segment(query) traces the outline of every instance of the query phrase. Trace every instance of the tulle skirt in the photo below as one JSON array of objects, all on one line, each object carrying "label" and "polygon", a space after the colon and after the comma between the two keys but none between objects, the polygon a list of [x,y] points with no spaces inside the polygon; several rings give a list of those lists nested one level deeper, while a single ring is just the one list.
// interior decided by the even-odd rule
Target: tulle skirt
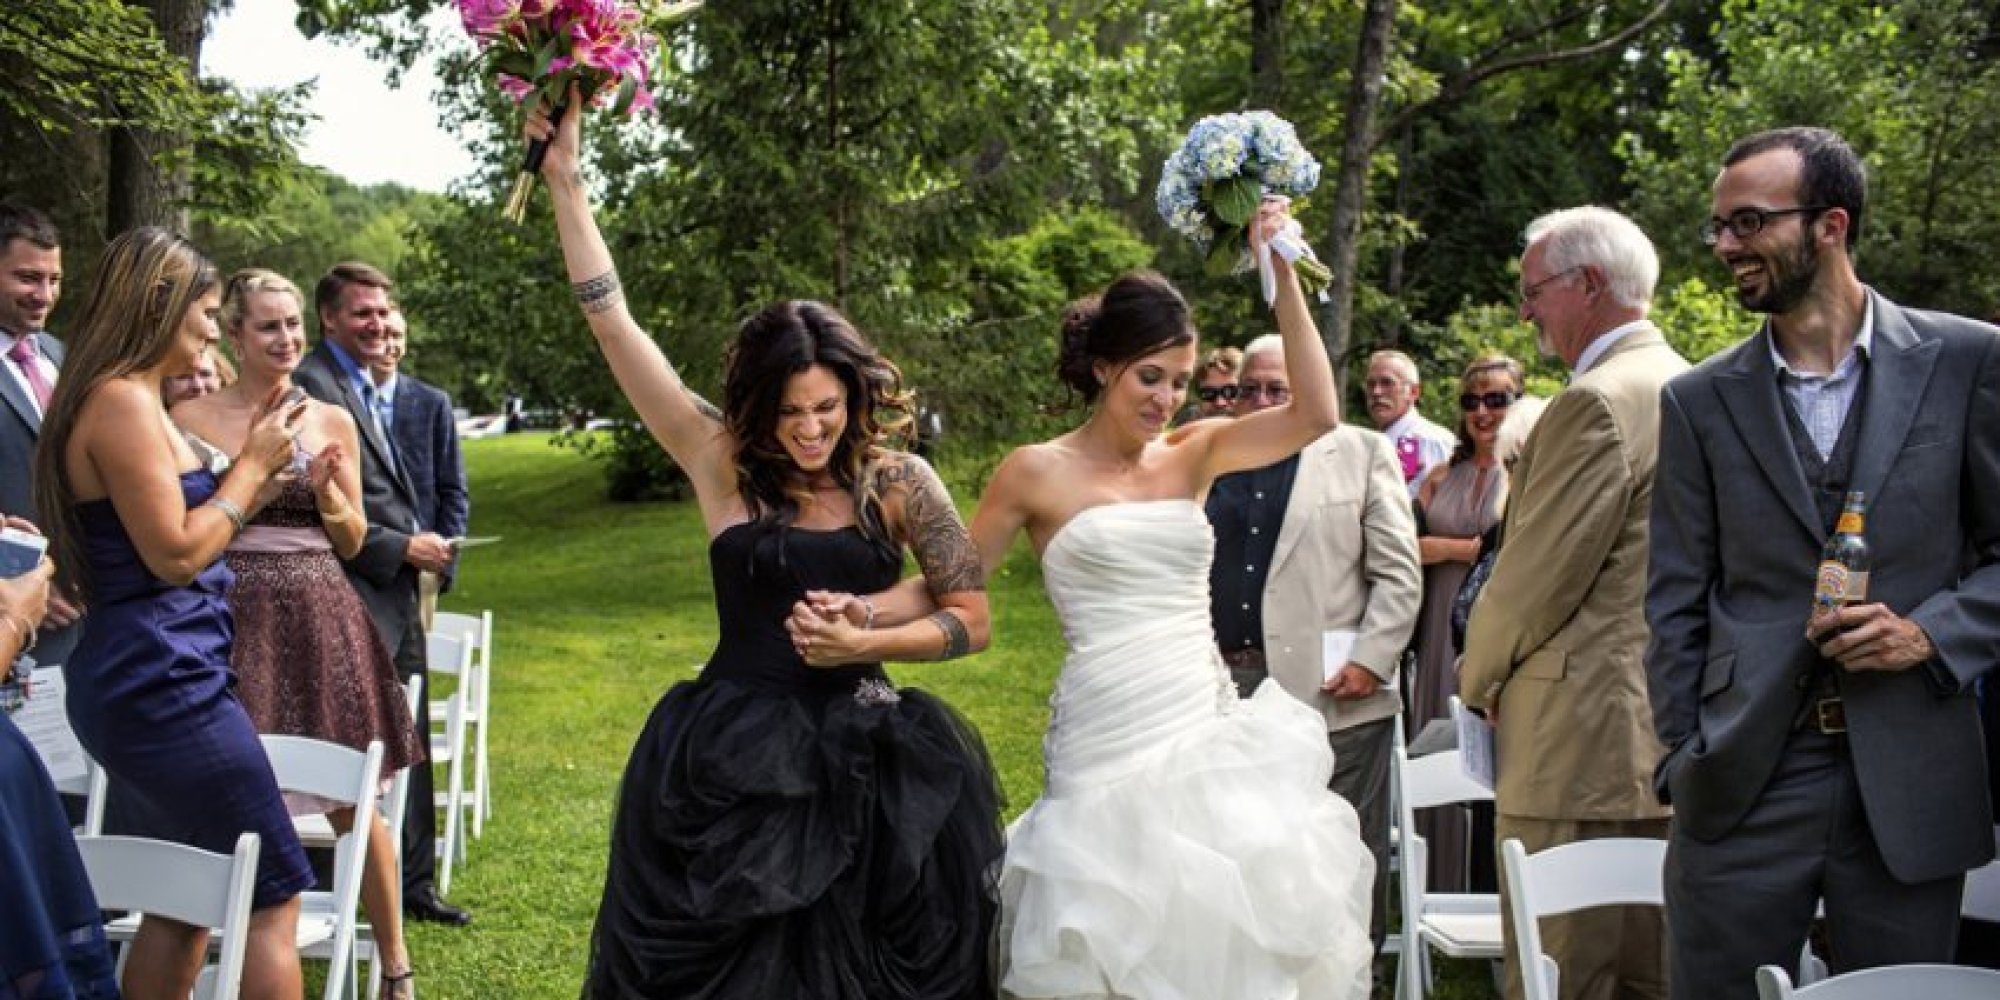
[{"label": "tulle skirt", "polygon": [[1001,993],[1022,998],[1143,998],[1147,1000],[1364,1000],[1370,991],[1372,948],[1368,935],[1374,862],[1360,838],[1354,809],[1327,789],[1332,763],[1321,716],[1269,683],[1239,705],[1219,707],[1200,722],[1161,728],[1158,741],[1121,767],[1094,767],[1104,780],[1060,780],[1067,761],[1050,758],[1052,793],[1039,800],[1013,827],[1002,879]]},{"label": "tulle skirt", "polygon": [[592,998],[700,998],[869,1000],[991,998],[990,947],[998,903],[995,884],[1002,844],[999,789],[978,734],[937,698],[870,679],[852,695],[818,697],[766,691],[718,678],[678,684],[657,705],[633,752],[623,781],[585,996]]}]

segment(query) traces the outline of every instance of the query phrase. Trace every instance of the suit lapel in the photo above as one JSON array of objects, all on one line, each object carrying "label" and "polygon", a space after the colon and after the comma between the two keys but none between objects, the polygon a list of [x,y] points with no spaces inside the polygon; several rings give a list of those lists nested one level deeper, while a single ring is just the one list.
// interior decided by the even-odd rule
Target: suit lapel
[{"label": "suit lapel", "polygon": [[1325,474],[1324,465],[1338,448],[1333,435],[1329,434],[1309,445],[1303,450],[1280,528],[1267,580],[1276,579],[1305,532],[1312,513],[1312,499],[1323,492],[1322,479]]},{"label": "suit lapel", "polygon": [[1751,455],[1787,508],[1817,539],[1824,540],[1824,527],[1820,522],[1805,474],[1789,435],[1776,370],[1772,363],[1769,325],[1743,344],[1733,366],[1715,379],[1716,392]]},{"label": "suit lapel", "polygon": [[390,478],[408,498],[413,492],[400,464],[394,460],[393,454],[373,411],[356,390],[352,379],[323,344],[314,350],[341,401],[355,421],[366,446],[373,452],[379,468],[390,471]]},{"label": "suit lapel", "polygon": [[1860,431],[1850,489],[1864,492],[1870,500],[1879,496],[1880,488],[1909,431],[1938,357],[1939,342],[1919,339],[1902,310],[1870,290],[1874,311],[1874,327]]}]

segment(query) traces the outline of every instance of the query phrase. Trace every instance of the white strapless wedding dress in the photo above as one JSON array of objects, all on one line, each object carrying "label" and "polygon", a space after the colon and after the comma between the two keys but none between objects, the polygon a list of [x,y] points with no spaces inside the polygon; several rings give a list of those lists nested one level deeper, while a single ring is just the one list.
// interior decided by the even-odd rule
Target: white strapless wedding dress
[{"label": "white strapless wedding dress", "polygon": [[1043,554],[1043,573],[1070,649],[1052,699],[1053,719],[1045,739],[1046,791],[1012,828],[1003,874],[1000,954],[1002,994],[1022,998],[1133,998],[1137,1000],[1365,1000],[1371,982],[1370,899],[1374,867],[1350,804],[1326,789],[1333,765],[1322,716],[1269,683],[1240,701],[1216,652],[1207,592],[1214,537],[1201,507],[1189,500],[1115,503],[1083,510],[1057,532]]}]

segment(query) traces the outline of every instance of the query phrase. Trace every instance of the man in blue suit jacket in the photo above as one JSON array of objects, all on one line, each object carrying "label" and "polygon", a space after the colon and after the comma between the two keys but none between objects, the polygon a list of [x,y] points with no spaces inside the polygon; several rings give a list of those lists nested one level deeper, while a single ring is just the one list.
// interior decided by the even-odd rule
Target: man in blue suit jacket
[{"label": "man in blue suit jacket", "polygon": [[[1822,901],[1833,970],[1952,959],[1964,873],[1995,856],[1984,749],[1972,689],[2000,658],[2000,330],[1968,319],[1904,308],[1858,282],[1850,256],[1863,222],[1867,180],[1858,156],[1827,129],[1785,129],[1744,138],[1727,154],[1704,236],[1731,270],[1740,302],[1769,319],[1759,333],[1670,382],[1663,391],[1659,457],[1652,514],[1647,615],[1654,635],[1646,658],[1657,734],[1669,749],[1656,772],[1655,790],[1675,807],[1665,877],[1675,1000],[1755,998],[1755,968],[1795,960]],[[1818,558],[1848,491],[1863,492],[1873,569],[1865,597],[1825,616],[1812,613]]]},{"label": "man in blue suit jacket", "polygon": [[[11,203],[0,203],[0,512],[38,522],[32,487],[34,456],[45,407],[41,395],[52,390],[63,355],[62,344],[43,329],[60,296],[62,273],[59,234],[48,218],[36,209]],[[78,608],[53,595],[32,656],[42,665],[62,665],[81,636]]]},{"label": "man in blue suit jacket", "polygon": [[[387,348],[371,368],[383,405],[391,413],[392,435],[405,472],[416,494],[419,519],[431,530],[448,539],[462,538],[468,530],[470,502],[451,399],[443,390],[398,370],[407,349],[407,321],[399,308],[392,311],[385,326]],[[424,573],[420,582],[422,621],[428,631],[439,592],[448,592],[456,575],[456,555],[441,574]]]}]

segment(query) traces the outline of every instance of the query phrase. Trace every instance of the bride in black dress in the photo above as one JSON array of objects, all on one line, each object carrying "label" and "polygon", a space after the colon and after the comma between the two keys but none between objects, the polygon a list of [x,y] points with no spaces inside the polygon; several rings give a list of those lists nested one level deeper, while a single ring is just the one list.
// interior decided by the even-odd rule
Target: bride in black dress
[{"label": "bride in black dress", "polygon": [[[953,658],[984,647],[989,614],[978,557],[944,487],[923,460],[882,447],[883,434],[911,417],[898,372],[832,307],[806,300],[776,303],[743,323],[726,358],[723,413],[693,395],[626,308],[613,262],[592,217],[577,165],[579,112],[554,129],[533,115],[527,135],[551,140],[543,168],[570,277],[602,353],[645,425],[692,479],[709,537],[721,640],[698,679],[676,685],[659,701],[630,756],[616,812],[606,884],[594,934],[585,997],[890,1000],[991,997],[988,951],[998,902],[993,881],[1003,849],[997,783],[976,732],[937,698],[889,683],[880,661]],[[894,627],[843,630],[842,666],[821,666],[827,651],[797,648],[784,622],[808,591],[876,592],[896,581],[907,547],[930,582],[938,613]]]}]

